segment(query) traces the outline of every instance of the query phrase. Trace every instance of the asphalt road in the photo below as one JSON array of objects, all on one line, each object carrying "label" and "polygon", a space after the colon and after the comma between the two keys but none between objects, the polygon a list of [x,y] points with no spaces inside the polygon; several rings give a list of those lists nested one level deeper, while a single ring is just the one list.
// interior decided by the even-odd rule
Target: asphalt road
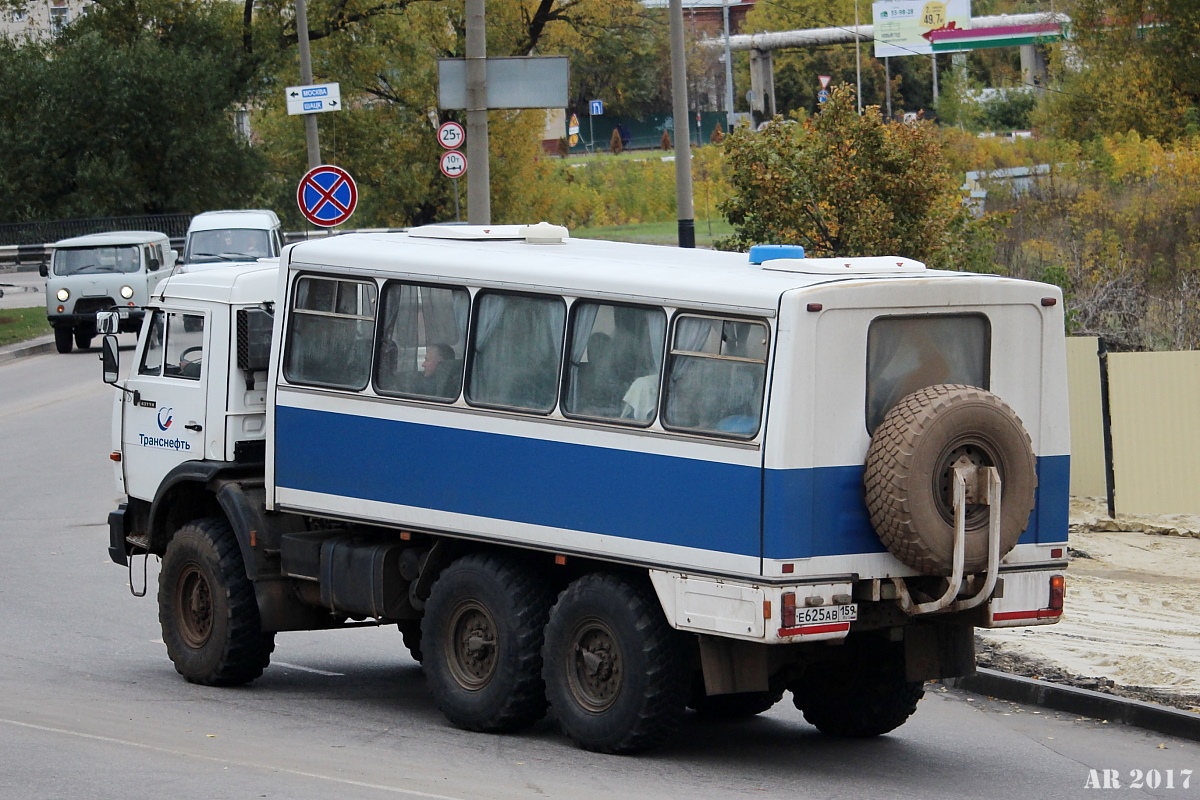
[{"label": "asphalt road", "polygon": [[[108,457],[112,389],[101,384],[96,352],[38,356],[0,365],[0,652],[0,798],[75,798],[127,800],[174,798],[560,798],[899,797],[904,798],[1093,797],[1107,770],[1115,770],[1123,794],[1200,798],[1200,773],[1184,777],[1182,770],[1200,771],[1200,745],[1128,728],[1004,703],[932,686],[914,719],[893,734],[871,741],[827,739],[805,723],[788,700],[750,722],[709,724],[692,719],[669,745],[647,756],[614,758],[577,750],[546,720],[524,734],[497,736],[466,733],[448,726],[425,692],[423,676],[392,628],[278,635],[273,665],[248,688],[218,689],[189,685],[174,672],[161,643],[154,597],[155,563],[148,564],[149,595],[131,597],[127,573],[107,560],[106,514],[118,501]],[[1129,789],[1134,770],[1141,770],[1143,789]],[[142,585],[140,564],[132,582]]]}]

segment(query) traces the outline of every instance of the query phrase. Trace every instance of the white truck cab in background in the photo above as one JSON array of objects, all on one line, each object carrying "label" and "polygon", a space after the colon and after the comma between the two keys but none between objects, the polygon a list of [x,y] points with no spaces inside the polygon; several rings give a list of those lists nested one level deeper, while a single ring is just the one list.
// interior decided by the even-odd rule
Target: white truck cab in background
[{"label": "white truck cab in background", "polygon": [[121,381],[115,337],[104,337],[104,380],[116,385],[112,457],[125,502],[109,516],[111,559],[130,568],[137,555],[160,555],[159,614],[168,656],[187,680],[208,685],[246,684],[268,667],[277,631],[395,624],[428,678],[430,692],[451,722],[469,730],[504,731],[531,725],[552,706],[563,730],[584,748],[620,754],[662,742],[687,713],[741,717],[765,711],[788,691],[808,721],[827,734],[858,737],[887,734],[915,712],[924,681],[974,671],[974,628],[1053,624],[1063,611],[1069,471],[1064,319],[1058,287],[996,276],[940,271],[901,257],[812,259],[795,246],[761,246],[743,254],[571,239],[563,227],[532,226],[431,226],[402,233],[348,234],[287,246],[278,264],[232,266],[173,276],[155,292],[126,381]]},{"label": "white truck cab in background", "polygon": [[280,220],[274,211],[261,209],[249,210],[226,210],[203,212],[193,217],[188,228],[180,272],[194,271],[212,266],[253,262],[260,258],[279,257],[282,245]]}]

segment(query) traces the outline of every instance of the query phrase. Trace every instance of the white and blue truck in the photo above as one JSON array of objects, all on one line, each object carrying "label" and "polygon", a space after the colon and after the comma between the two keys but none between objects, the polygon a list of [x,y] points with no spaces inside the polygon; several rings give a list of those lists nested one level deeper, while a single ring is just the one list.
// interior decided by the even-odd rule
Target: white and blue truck
[{"label": "white and blue truck", "polygon": [[[114,336],[104,338],[104,380],[117,386],[111,455],[124,501],[109,517],[111,559],[130,568],[138,555],[162,558],[157,600],[167,654],[186,680],[207,685],[246,684],[268,668],[277,632],[395,623],[449,721],[468,730],[505,731],[530,725],[552,710],[564,732],[584,748],[623,754],[662,742],[689,713],[731,717],[761,713],[788,693],[808,721],[826,734],[859,737],[887,734],[914,713],[926,680],[972,673],[975,628],[1054,624],[1063,612],[1070,479],[1063,299],[1055,286],[988,275],[933,270],[903,257],[808,259],[798,247],[762,246],[741,254],[572,239],[561,226],[524,226],[432,226],[401,233],[349,234],[288,246],[279,262],[210,269],[164,280],[151,300],[127,376],[122,378]],[[102,329],[115,329],[120,311],[99,314]]]}]

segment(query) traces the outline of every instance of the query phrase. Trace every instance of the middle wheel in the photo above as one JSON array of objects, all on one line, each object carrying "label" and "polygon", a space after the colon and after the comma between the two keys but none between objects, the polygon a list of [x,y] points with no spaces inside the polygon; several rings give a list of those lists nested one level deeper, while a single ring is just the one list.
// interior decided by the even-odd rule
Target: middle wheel
[{"label": "middle wheel", "polygon": [[686,636],[670,627],[650,586],[616,575],[594,574],[579,578],[564,591],[554,607],[546,630],[544,668],[547,695],[564,731],[585,749],[610,753],[631,753],[659,744],[674,731],[682,719],[689,694]]},{"label": "middle wheel", "polygon": [[553,596],[534,568],[516,557],[476,553],[463,556],[444,570],[435,582],[425,608],[419,645],[430,690],[439,707],[454,725],[469,730],[494,732],[524,727],[543,717],[547,707],[542,676],[542,649],[544,630]]}]

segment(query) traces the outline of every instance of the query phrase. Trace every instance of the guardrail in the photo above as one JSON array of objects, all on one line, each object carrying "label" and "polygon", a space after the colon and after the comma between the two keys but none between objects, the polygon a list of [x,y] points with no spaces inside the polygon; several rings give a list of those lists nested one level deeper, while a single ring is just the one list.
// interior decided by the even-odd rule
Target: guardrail
[{"label": "guardrail", "polygon": [[[20,270],[24,267],[35,269],[48,263],[49,255],[53,247],[53,243],[0,246],[0,271]],[[325,238],[329,236],[356,233],[403,232],[406,228],[372,228],[341,231],[321,230],[293,232],[284,232],[282,236],[285,245],[313,239]],[[182,254],[185,239],[181,237],[170,239],[171,247]]]}]

